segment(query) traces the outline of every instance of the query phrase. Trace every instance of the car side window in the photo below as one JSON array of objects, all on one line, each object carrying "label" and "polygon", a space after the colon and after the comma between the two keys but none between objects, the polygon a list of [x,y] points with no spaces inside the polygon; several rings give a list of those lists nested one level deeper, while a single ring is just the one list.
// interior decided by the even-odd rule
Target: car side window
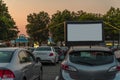
[{"label": "car side window", "polygon": [[30,55],[30,53],[26,51],[21,51],[19,54],[20,63],[25,63],[34,61],[34,59],[32,55]]}]

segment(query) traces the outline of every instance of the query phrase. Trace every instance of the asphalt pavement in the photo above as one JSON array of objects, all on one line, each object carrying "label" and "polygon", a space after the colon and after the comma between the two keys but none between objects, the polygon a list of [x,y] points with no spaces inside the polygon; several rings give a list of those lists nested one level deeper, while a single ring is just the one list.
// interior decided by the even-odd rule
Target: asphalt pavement
[{"label": "asphalt pavement", "polygon": [[56,76],[60,75],[59,74],[60,64],[60,62],[55,65],[51,64],[43,64],[43,80],[55,80]]}]

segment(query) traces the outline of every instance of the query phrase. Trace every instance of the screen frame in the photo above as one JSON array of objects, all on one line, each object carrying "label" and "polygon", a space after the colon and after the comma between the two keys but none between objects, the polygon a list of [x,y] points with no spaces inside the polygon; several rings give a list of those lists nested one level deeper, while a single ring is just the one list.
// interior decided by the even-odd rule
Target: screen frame
[{"label": "screen frame", "polygon": [[[79,22],[67,21],[65,22],[64,23],[64,35],[65,45],[68,46],[74,46],[87,45],[94,45],[99,44],[104,42],[104,32],[103,25],[103,21],[89,21]],[[69,36],[68,32],[69,34],[68,30],[69,28],[68,27],[70,26],[67,26],[71,24],[74,25],[89,25],[90,23],[90,25],[94,24],[92,25],[97,24],[101,24],[100,28],[101,26],[101,34],[99,34],[98,37],[100,35],[101,37],[101,39],[99,40],[79,40],[81,41],[75,40],[71,41],[67,38],[69,37],[68,34]],[[73,25],[73,27],[74,27],[74,26]],[[89,29],[88,28],[88,30],[89,30]],[[74,34],[73,33],[73,35],[74,35]]]}]

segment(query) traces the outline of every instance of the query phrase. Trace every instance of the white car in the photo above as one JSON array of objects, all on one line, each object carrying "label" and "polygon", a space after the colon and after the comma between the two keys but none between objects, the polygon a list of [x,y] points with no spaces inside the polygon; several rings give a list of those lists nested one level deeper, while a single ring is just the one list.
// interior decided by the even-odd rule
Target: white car
[{"label": "white car", "polygon": [[54,47],[50,46],[41,46],[37,48],[33,51],[33,55],[34,53],[35,57],[39,57],[42,63],[46,62],[44,63],[48,62],[46,63],[51,63],[55,65],[58,61],[58,56],[57,51],[56,53]]}]

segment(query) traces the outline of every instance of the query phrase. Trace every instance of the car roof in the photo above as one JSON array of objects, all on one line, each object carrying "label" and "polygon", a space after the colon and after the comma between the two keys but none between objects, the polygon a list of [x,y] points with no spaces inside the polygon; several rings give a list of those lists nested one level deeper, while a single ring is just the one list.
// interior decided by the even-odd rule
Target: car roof
[{"label": "car roof", "polygon": [[106,47],[96,46],[74,46],[76,47],[72,47],[71,46],[70,51],[112,51],[110,49]]}]

